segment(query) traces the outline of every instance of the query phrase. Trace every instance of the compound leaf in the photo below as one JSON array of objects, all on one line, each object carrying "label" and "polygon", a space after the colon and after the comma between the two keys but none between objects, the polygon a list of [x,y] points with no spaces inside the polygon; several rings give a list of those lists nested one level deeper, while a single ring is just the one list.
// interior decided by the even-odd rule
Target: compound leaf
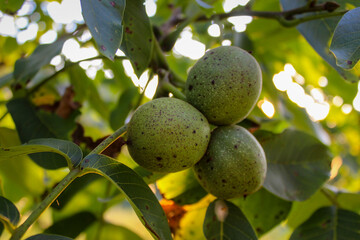
[{"label": "compound leaf", "polygon": [[[11,99],[7,104],[7,108],[15,123],[21,142],[26,143],[33,139],[42,138],[56,138],[67,139],[70,132],[75,129],[76,125],[74,121],[75,117],[80,113],[75,111],[67,118],[64,119],[55,114],[37,110],[30,102],[30,101],[24,98]],[[31,159],[40,166],[47,169],[55,169],[67,166],[67,163],[62,156],[49,152],[44,153],[37,153],[30,155]]]},{"label": "compound leaf", "polygon": [[[330,39],[332,38],[334,31],[341,17],[332,17],[315,20],[302,23],[297,26],[297,29],[304,37],[317,53],[329,64],[346,80],[352,82],[358,81],[359,77],[353,73],[345,70],[341,67],[337,66],[335,56],[330,52],[329,45]],[[306,6],[306,1],[302,0],[281,0],[281,4],[284,10],[288,10],[300,7]],[[318,1],[318,3],[324,2],[326,1]],[[301,17],[305,16],[303,14]]]}]

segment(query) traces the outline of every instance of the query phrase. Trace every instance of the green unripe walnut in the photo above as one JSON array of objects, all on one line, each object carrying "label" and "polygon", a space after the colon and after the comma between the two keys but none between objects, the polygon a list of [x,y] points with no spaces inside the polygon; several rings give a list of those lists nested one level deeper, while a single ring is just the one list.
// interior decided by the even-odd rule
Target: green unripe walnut
[{"label": "green unripe walnut", "polygon": [[128,138],[127,142],[130,155],[139,165],[151,171],[158,172],[174,172],[183,170],[191,167],[202,158],[206,151],[210,136],[210,127],[208,122],[204,115],[191,105],[181,100],[173,98],[159,98],[144,104],[137,109],[131,119],[128,125]]},{"label": "green unripe walnut", "polygon": [[236,125],[230,126],[221,126],[217,128],[211,133],[211,137],[207,151],[203,158],[194,166],[194,172],[199,182],[208,192],[221,199],[227,199],[251,194],[258,190],[263,184],[265,177],[267,168],[265,155],[261,146],[254,136],[244,128]]},{"label": "green unripe walnut", "polygon": [[262,78],[260,66],[252,55],[238,47],[230,46],[223,46],[207,51],[203,57],[197,61],[190,71],[187,79],[185,92],[187,101],[201,111],[207,118],[210,123],[217,125],[228,125],[237,123],[246,118],[254,107],[259,97],[262,86]]}]

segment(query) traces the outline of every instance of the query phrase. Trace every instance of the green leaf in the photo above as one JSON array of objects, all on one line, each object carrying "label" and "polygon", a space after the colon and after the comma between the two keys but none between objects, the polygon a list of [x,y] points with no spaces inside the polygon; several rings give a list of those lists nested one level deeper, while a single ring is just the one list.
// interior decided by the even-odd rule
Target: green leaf
[{"label": "green leaf", "polygon": [[[56,166],[57,168],[61,167],[65,167],[67,162],[63,160],[67,160],[69,158],[61,158],[66,156],[60,151],[58,151],[52,147],[32,145],[20,145],[22,146],[18,146],[6,148],[0,148],[0,153],[2,154],[0,158],[0,161],[9,160],[13,159],[11,158],[16,158],[20,156],[25,155],[36,153],[50,153],[48,152],[56,153],[62,155],[62,157],[58,158],[62,162],[58,162],[54,159],[53,158],[48,160],[48,162],[42,162],[40,163],[46,167],[51,167]],[[65,163],[65,165],[62,164]]]},{"label": "green leaf", "polygon": [[63,236],[48,234],[38,234],[33,236],[32,236],[26,239],[27,240],[72,240],[74,239]]},{"label": "green leaf", "polygon": [[20,218],[20,214],[17,208],[11,201],[4,197],[0,196],[0,221],[4,224],[8,224],[12,227],[15,227],[18,223]]},{"label": "green leaf", "polygon": [[19,156],[26,155],[34,153],[49,152],[56,153],[60,155],[66,159],[69,168],[72,168],[78,166],[82,158],[82,152],[80,148],[75,144],[71,142],[63,140],[57,139],[46,138],[44,139],[35,139],[30,141],[29,144],[11,147],[4,148],[0,146],[0,161],[5,160],[10,160]]},{"label": "green leaf", "polygon": [[205,235],[207,239],[219,240],[248,239],[257,239],[256,235],[252,227],[242,212],[237,206],[230,202],[218,199],[210,204],[207,210],[204,222],[203,229]]},{"label": "green leaf", "polygon": [[359,206],[360,200],[360,193],[356,193],[340,192],[335,195],[337,201],[342,208],[352,211],[355,211],[360,214],[360,204]]},{"label": "green leaf", "polygon": [[290,240],[311,239],[317,240],[328,239],[335,239],[333,240],[342,239],[360,239],[360,215],[350,211],[337,208],[334,206],[329,207],[324,207],[319,209],[304,223],[297,228],[293,233],[290,238]]},{"label": "green leaf", "polygon": [[141,221],[154,238],[159,239],[171,239],[170,229],[164,212],[154,194],[141,177],[128,167],[107,156],[103,155],[92,154],[92,155],[86,157],[81,165],[84,172],[95,173],[102,175],[116,185],[126,196]]},{"label": "green leaf", "polygon": [[333,205],[332,204],[326,196],[319,190],[308,199],[304,201],[300,202],[293,202],[292,207],[287,219],[287,225],[292,228],[296,228],[305,221],[318,209],[322,207],[329,206]]},{"label": "green leaf", "polygon": [[[21,142],[25,143],[33,139],[40,138],[68,138],[69,133],[76,127],[76,123],[73,121],[79,112],[73,112],[66,120],[54,114],[36,110],[34,106],[25,98],[19,98],[8,101],[7,106],[8,110],[14,120]],[[30,156],[33,161],[42,167],[49,169],[55,169],[67,166],[66,162],[62,157],[57,154],[49,153],[37,153]]]},{"label": "green leaf", "polygon": [[[320,56],[336,70],[344,79],[349,81],[354,82],[358,81],[359,77],[355,75],[351,72],[347,71],[336,65],[336,60],[333,54],[329,50],[329,44],[330,40],[339,21],[341,17],[330,17],[332,18],[327,18],[316,20],[311,21],[303,23],[297,26],[298,31],[303,35],[308,42]],[[281,0],[281,4],[284,10],[289,10],[294,8],[303,7],[306,3],[302,0]],[[302,17],[307,15],[301,15]]]},{"label": "green leaf", "polygon": [[91,212],[83,211],[84,212],[79,212],[69,217],[60,220],[56,222],[51,226],[44,231],[44,233],[61,235],[66,237],[75,238],[82,232],[92,224],[96,220],[96,216],[92,213]]},{"label": "green leaf", "polygon": [[358,61],[360,57],[360,8],[356,8],[346,13],[341,19],[335,29],[332,41],[330,46],[330,50],[335,54],[337,61],[337,65],[341,67],[346,69],[350,69],[354,67]]},{"label": "green leaf", "polygon": [[102,1],[94,0],[81,0],[82,14],[85,21],[91,33],[99,48],[100,52],[113,61],[116,52],[120,45],[122,40],[123,24],[123,20],[125,5],[125,0],[106,0]]},{"label": "green leaf", "polygon": [[0,1],[0,11],[1,11],[5,13],[13,14],[17,12],[21,7],[24,1],[25,0],[3,0],[5,1]]},{"label": "green leaf", "polygon": [[[10,199],[16,202],[20,200],[24,195],[30,195],[36,197],[40,195],[45,189],[44,182],[44,173],[43,169],[36,165],[28,156],[24,155],[25,156],[18,157],[13,161],[1,161],[0,166],[0,177],[2,186],[4,191],[4,195]],[[21,145],[18,135],[16,130],[5,128],[0,127],[0,146],[4,148]],[[31,177],[31,181],[29,181],[29,177]],[[18,191],[14,191],[15,188]]]},{"label": "green leaf", "polygon": [[324,193],[325,190],[341,207],[343,209],[360,213],[360,204],[359,206],[360,198],[360,194],[358,193],[337,192],[333,192],[333,191],[329,189],[323,188],[307,200],[302,202],[294,202],[290,213],[287,220],[287,224],[292,228],[296,228],[306,220],[318,209],[322,207],[334,205]]},{"label": "green leaf", "polygon": [[173,31],[169,33],[162,39],[161,40],[160,45],[162,50],[166,52],[168,52],[173,48],[181,33],[184,29],[186,27],[190,24],[194,22],[195,20],[202,12],[198,6],[194,4],[192,4],[191,11],[187,12],[186,17],[187,15],[187,19],[176,26],[176,27]]},{"label": "green leaf", "polygon": [[258,236],[260,236],[264,234],[280,223],[287,218],[287,216],[291,209],[292,203],[277,197],[263,188],[255,193],[250,195],[245,198],[238,198],[231,201],[241,209],[248,220],[251,224],[255,230]]},{"label": "green leaf", "polygon": [[[99,239],[104,240],[142,240],[142,238],[132,231],[122,226],[118,226],[107,223],[104,223],[106,224],[101,226],[101,232],[99,236],[98,234]],[[94,236],[95,232],[98,228],[98,224],[95,224],[91,232],[90,230],[88,234],[89,238],[87,239],[91,239],[92,236]]]},{"label": "green leaf", "polygon": [[30,141],[29,140],[29,145],[32,145],[47,146],[53,149],[58,153],[63,156],[68,161],[68,165],[73,167],[74,168],[78,166],[83,157],[83,154],[81,149],[79,146],[72,142],[59,139],[54,139],[49,138],[45,139],[34,139]]},{"label": "green leaf", "polygon": [[142,0],[126,0],[126,7],[124,15],[124,34],[122,43],[120,48],[126,55],[130,59],[133,66],[135,72],[138,77],[142,76],[141,75],[149,65],[152,53],[153,47],[153,36],[151,27],[150,22],[145,10],[144,1]]},{"label": "green leaf", "polygon": [[5,75],[1,77],[0,78],[0,88],[1,88],[9,83],[10,83],[10,82],[13,78],[13,73],[10,73]]},{"label": "green leaf", "polygon": [[60,210],[64,208],[75,196],[79,191],[83,190],[86,186],[90,184],[94,181],[102,177],[96,174],[88,174],[83,176],[82,176],[75,179],[61,194],[57,199],[51,206],[53,208]]},{"label": "green leaf", "polygon": [[288,129],[280,134],[274,134],[264,131],[256,131],[255,135],[264,149],[266,155],[268,167],[264,185],[267,190],[280,197],[290,201],[302,201],[308,198],[313,194],[328,180],[330,173],[330,165],[332,156],[328,148],[317,139],[303,132],[295,130]]},{"label": "green leaf", "polygon": [[94,108],[104,119],[108,119],[109,111],[107,105],[103,100],[100,95],[98,91],[98,87],[95,85],[94,81],[87,77],[85,72],[79,65],[75,65],[69,70],[70,80],[75,92],[75,100],[82,102],[88,101],[92,108]]},{"label": "green leaf", "polygon": [[192,204],[197,202],[207,194],[206,190],[204,190],[198,182],[196,178],[192,169],[188,169],[186,170],[169,174],[157,181],[157,186],[160,192],[166,199],[170,199],[181,205]]},{"label": "green leaf", "polygon": [[137,88],[133,86],[127,89],[121,94],[116,107],[113,109],[110,115],[110,125],[113,130],[115,130],[119,128],[125,124],[125,121],[127,117],[132,109],[133,108],[134,100],[137,100],[140,95]]},{"label": "green leaf", "polygon": [[55,43],[39,45],[29,57],[20,59],[16,61],[13,74],[15,81],[22,84],[26,84],[42,67],[49,64],[53,57],[61,53],[64,42],[72,36],[67,36],[58,39]]},{"label": "green leaf", "polygon": [[35,109],[35,112],[37,116],[41,122],[54,136],[54,138],[58,138],[66,140],[71,139],[71,135],[76,128],[76,118],[80,115],[80,111],[78,110],[73,111],[69,116],[65,119],[54,113],[41,110],[37,111]]}]

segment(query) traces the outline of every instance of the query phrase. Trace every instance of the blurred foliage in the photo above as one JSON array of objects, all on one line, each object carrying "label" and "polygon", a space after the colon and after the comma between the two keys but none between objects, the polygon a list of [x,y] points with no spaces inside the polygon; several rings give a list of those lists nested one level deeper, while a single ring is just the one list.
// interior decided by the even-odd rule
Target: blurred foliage
[{"label": "blurred foliage", "polygon": [[[152,82],[158,82],[155,97],[168,96],[161,83],[168,81],[182,90],[189,70],[196,60],[181,54],[175,46],[186,34],[208,49],[227,43],[248,50],[258,60],[263,72],[263,88],[258,104],[244,124],[261,140],[273,139],[263,145],[269,155],[280,156],[286,167],[272,161],[272,167],[280,168],[283,174],[273,174],[262,190],[246,198],[238,198],[226,203],[232,211],[230,217],[246,222],[246,229],[261,239],[287,239],[294,231],[293,240],[303,232],[303,227],[322,224],[322,220],[338,216],[359,219],[360,209],[360,87],[358,82],[360,74],[358,35],[347,37],[346,32],[349,25],[359,26],[359,1],[335,0],[340,7],[334,13],[350,9],[349,19],[342,19],[337,29],[341,15],[285,27],[292,19],[267,19],[257,15],[256,11],[281,11],[314,4],[322,4],[327,1],[252,0],[245,6],[238,5],[234,10],[253,16],[244,31],[236,31],[234,24],[228,21],[225,10],[225,0],[156,0],[156,14],[148,18],[142,1],[106,1],[106,7],[98,9],[96,17],[105,19],[117,16],[116,22],[102,22],[101,30],[107,33],[106,37],[91,37],[99,21],[90,14],[84,17],[86,21],[55,22],[47,6],[66,1],[24,0],[4,0],[0,5],[0,57],[0,147],[5,148],[21,145],[35,138],[50,137],[75,142],[86,155],[105,138],[126,123],[135,109],[152,98]],[[94,174],[89,174],[75,180],[52,205],[28,233],[27,237],[44,232],[85,239],[153,239],[140,221],[133,217],[134,213],[124,195],[106,180]],[[108,149],[108,155],[131,168],[151,186],[167,215],[174,239],[203,239],[224,224],[229,234],[234,234],[225,223],[212,218],[216,199],[199,186],[190,170],[166,175],[148,172],[133,162],[124,145],[125,137]],[[50,163],[57,158],[48,154],[40,159],[23,155],[12,161],[0,161],[0,199],[6,199],[6,206],[17,207],[21,223],[67,173],[65,162]],[[323,118],[316,120],[305,107],[306,102],[296,102],[289,91],[278,89],[274,75],[288,73],[288,80],[316,103],[328,106],[329,110]],[[285,181],[306,173],[311,186],[312,169],[321,170],[321,179],[310,190],[302,185],[302,180]],[[0,237],[9,238],[8,226],[17,224],[0,215]],[[298,184],[307,194],[295,199],[287,197],[289,188],[299,194]],[[274,115],[269,117],[261,106],[264,101],[270,102],[274,108]],[[37,26],[34,37],[24,42],[21,36],[33,26]],[[208,29],[213,24],[218,24],[220,36],[209,36]],[[300,133],[289,136],[283,141],[274,141],[286,130]],[[117,32],[112,40],[113,24],[122,24],[122,32]],[[217,227],[203,231],[204,219]],[[319,13],[296,14],[295,19],[318,15]],[[123,4],[105,17],[107,10],[117,3]],[[333,155],[330,173],[327,161],[317,168],[322,159],[329,160]],[[88,9],[94,7],[90,2],[80,1]],[[119,206],[126,208],[120,215],[114,209]],[[325,226],[334,231],[335,221]],[[340,51],[340,66],[336,66],[336,58]],[[352,66],[351,71],[340,68],[347,64]],[[332,43],[332,35],[335,31],[337,40]],[[311,158],[316,164],[303,163]],[[49,33],[55,33],[55,39],[49,38]],[[307,147],[313,148],[311,157]],[[331,11],[320,11],[325,15]],[[357,53],[349,56],[348,51]],[[77,222],[83,223],[76,229]],[[124,219],[119,225],[118,218]]]}]

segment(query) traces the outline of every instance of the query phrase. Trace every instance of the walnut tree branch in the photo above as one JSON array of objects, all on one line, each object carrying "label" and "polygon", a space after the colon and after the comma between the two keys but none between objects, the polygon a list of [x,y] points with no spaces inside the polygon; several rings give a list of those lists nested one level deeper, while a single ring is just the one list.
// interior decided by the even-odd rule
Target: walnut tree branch
[{"label": "walnut tree branch", "polygon": [[[297,25],[301,23],[317,19],[338,16],[345,14],[348,11],[342,11],[334,12],[340,6],[335,2],[330,1],[321,4],[307,5],[297,8],[289,10],[283,11],[254,11],[248,8],[236,9],[228,13],[219,14],[215,14],[210,17],[204,15],[197,18],[196,21],[205,21],[217,19],[219,20],[234,16],[251,16],[256,17],[276,20],[281,24],[286,27],[292,27]],[[296,18],[296,16],[305,13],[321,13],[319,14],[309,15]]]}]

